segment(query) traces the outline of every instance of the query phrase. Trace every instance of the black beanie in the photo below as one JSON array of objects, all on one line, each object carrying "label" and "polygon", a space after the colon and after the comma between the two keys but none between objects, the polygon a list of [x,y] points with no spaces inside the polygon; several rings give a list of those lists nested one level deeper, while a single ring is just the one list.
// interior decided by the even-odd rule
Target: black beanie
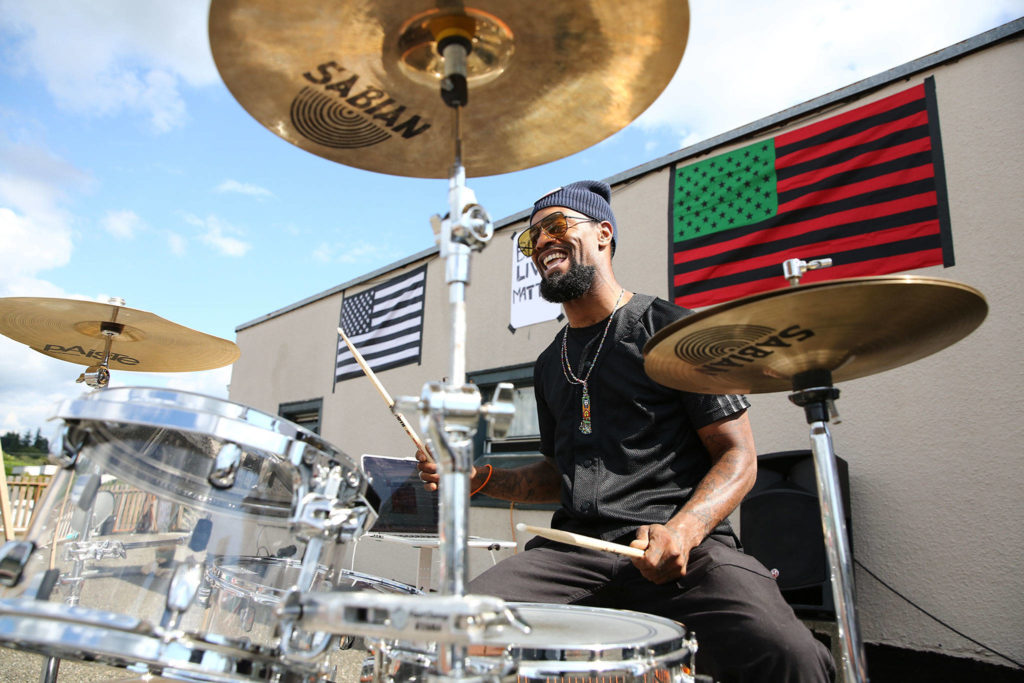
[{"label": "black beanie", "polygon": [[538,199],[534,204],[529,221],[532,225],[534,215],[540,210],[549,207],[556,206],[572,209],[593,219],[600,221],[608,221],[613,227],[613,244],[617,244],[617,228],[615,218],[610,205],[611,187],[603,181],[583,180],[553,190]]}]

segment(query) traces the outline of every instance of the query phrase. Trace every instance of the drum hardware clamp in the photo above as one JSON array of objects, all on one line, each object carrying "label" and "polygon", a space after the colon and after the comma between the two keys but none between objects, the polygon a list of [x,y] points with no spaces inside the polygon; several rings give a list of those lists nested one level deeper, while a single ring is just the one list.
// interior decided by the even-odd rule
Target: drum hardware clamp
[{"label": "drum hardware clamp", "polygon": [[830,267],[834,264],[831,258],[825,258],[808,261],[804,261],[798,258],[784,260],[782,268],[784,276],[789,282],[791,286],[798,286],[804,274],[809,270],[813,270]]}]

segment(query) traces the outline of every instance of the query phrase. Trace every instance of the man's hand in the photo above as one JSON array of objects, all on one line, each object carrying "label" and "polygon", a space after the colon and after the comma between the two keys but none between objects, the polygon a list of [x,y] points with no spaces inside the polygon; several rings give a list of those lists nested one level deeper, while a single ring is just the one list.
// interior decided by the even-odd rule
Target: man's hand
[{"label": "man's hand", "polygon": [[[423,451],[416,451],[417,467],[420,480],[424,482],[424,487],[429,491],[437,491],[440,479],[437,463],[432,461]],[[476,486],[481,482],[476,482],[478,471],[475,465],[471,471],[470,479],[472,488]]]},{"label": "man's hand", "polygon": [[632,559],[632,563],[637,567],[643,577],[656,584],[662,584],[677,580],[686,574],[688,559],[690,550],[701,542],[701,535],[687,533],[683,530],[655,524],[638,527],[636,538],[630,543],[631,547],[645,550],[644,557]]},{"label": "man's hand", "polygon": [[692,496],[678,513],[664,525],[641,526],[630,546],[646,550],[644,557],[632,561],[646,579],[659,584],[685,576],[690,551],[699,544],[739,503],[752,486],[756,475],[756,452],[747,414],[745,410],[699,429],[698,434],[707,450],[713,466],[697,485]]},{"label": "man's hand", "polygon": [[430,459],[422,450],[418,450],[415,456],[417,460],[417,466],[420,480],[424,482],[424,487],[429,491],[436,491],[440,480],[437,464]]}]

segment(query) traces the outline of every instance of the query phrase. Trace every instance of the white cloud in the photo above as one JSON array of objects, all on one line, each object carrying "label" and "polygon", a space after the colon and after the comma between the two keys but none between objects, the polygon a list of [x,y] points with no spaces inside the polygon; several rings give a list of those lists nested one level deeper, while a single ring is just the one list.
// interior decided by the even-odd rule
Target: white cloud
[{"label": "white cloud", "polygon": [[187,241],[182,235],[172,232],[168,232],[167,235],[168,246],[172,254],[177,256],[181,256],[185,254],[187,247]]},{"label": "white cloud", "polygon": [[208,0],[181,0],[171,3],[154,3],[131,0],[105,0],[101,2],[76,2],[72,0],[0,0],[0,29],[11,35],[9,51],[19,69],[28,76],[39,75],[59,107],[70,111],[101,116],[128,110],[146,114],[155,130],[163,132],[182,125],[185,117],[185,102],[179,90],[182,83],[192,86],[206,86],[218,81],[207,38]]},{"label": "white cloud", "polygon": [[234,236],[243,234],[241,230],[223,221],[215,216],[210,216],[204,219],[191,215],[186,215],[186,221],[202,230],[198,238],[200,242],[204,243],[225,256],[242,257],[251,249],[252,245]]},{"label": "white cloud", "polygon": [[130,210],[108,211],[101,221],[101,225],[107,232],[115,237],[122,239],[132,239],[140,229],[144,228],[144,224],[137,214]]},{"label": "white cloud", "polygon": [[[0,335],[0,377],[4,377],[4,391],[0,392],[0,433],[11,431],[19,433],[41,429],[43,435],[52,440],[60,429],[60,421],[49,421],[60,402],[76,398],[91,389],[85,385],[75,381],[84,370],[82,366],[46,356]],[[209,371],[181,373],[143,373],[112,371],[110,386],[140,386],[163,387],[227,399],[231,368],[227,366]]]},{"label": "white cloud", "polygon": [[162,383],[154,386],[165,386],[171,389],[192,392],[214,397],[226,399],[228,395],[228,389],[231,377],[231,365],[207,371],[182,373],[167,373],[159,375],[150,375],[157,381]]},{"label": "white cloud", "polygon": [[85,385],[76,383],[75,379],[82,373],[82,367],[46,356],[4,337],[0,337],[0,374],[4,379],[4,391],[0,393],[0,432],[14,431],[20,433],[41,428],[45,436],[50,437],[56,425],[46,422],[53,414],[54,408],[59,401],[78,396],[86,390]]},{"label": "white cloud", "polygon": [[370,268],[372,264],[395,260],[405,254],[386,244],[377,244],[365,242],[337,242],[333,243],[322,242],[314,248],[311,255],[314,260],[321,263],[335,263],[350,264],[361,263]]},{"label": "white cloud", "polygon": [[273,193],[267,189],[256,185],[245,183],[230,179],[223,182],[214,189],[221,193],[231,192],[260,198],[273,196]]},{"label": "white cloud", "polygon": [[673,131],[685,147],[924,56],[1024,14],[1022,0],[992,0],[981,6],[970,0],[862,0],[854,4],[841,0],[733,0],[725,4],[714,0],[691,0],[691,23],[689,40],[680,69],[659,99],[637,121],[645,129],[666,128]]},{"label": "white cloud", "polygon": [[57,288],[36,278],[40,272],[68,265],[72,254],[73,217],[63,206],[65,187],[88,186],[90,179],[71,165],[46,151],[30,145],[13,143],[0,134],[0,264],[0,296],[37,295],[36,290],[44,290],[51,295]]}]

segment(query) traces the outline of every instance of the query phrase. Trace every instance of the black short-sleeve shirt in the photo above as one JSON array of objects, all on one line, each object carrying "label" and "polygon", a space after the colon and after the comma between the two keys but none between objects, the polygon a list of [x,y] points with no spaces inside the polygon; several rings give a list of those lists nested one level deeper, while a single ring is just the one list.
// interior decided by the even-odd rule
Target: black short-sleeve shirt
[{"label": "black short-sleeve shirt", "polygon": [[[749,408],[745,396],[696,394],[669,388],[652,381],[644,372],[642,349],[656,331],[693,312],[660,299],[637,294],[617,311],[595,362],[594,358],[608,319],[587,328],[565,328],[539,356],[534,371],[542,453],[553,461],[562,477],[561,508],[553,515],[552,527],[608,539],[618,538],[644,524],[665,523],[681,508],[711,466],[709,455],[698,437],[697,429]],[[590,362],[596,363],[588,378],[591,415],[591,434],[581,432],[583,386],[567,382],[562,365],[562,342],[564,334],[570,366],[578,379],[584,377]]]}]

